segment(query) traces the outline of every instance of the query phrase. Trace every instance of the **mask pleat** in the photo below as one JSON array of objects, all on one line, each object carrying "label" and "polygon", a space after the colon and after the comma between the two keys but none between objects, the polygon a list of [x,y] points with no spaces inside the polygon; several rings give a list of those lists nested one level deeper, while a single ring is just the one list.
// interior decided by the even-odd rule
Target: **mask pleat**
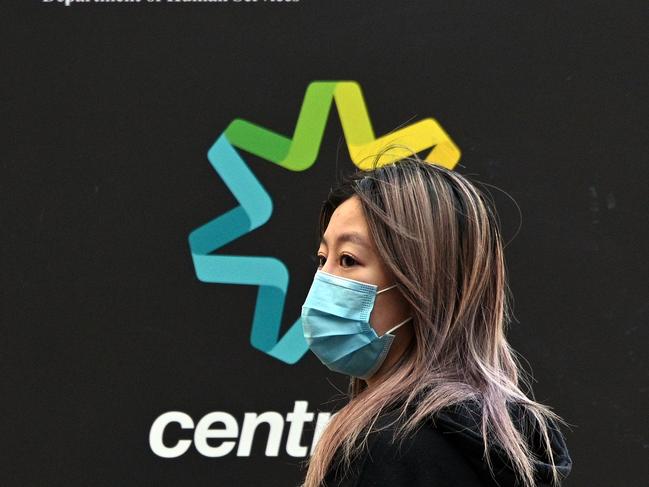
[{"label": "mask pleat", "polygon": [[330,364],[329,369],[344,373],[350,370],[354,371],[353,375],[357,377],[363,377],[368,370],[375,366],[377,357],[383,349],[384,344],[380,339],[372,342],[351,352],[346,353],[338,358],[334,358]]},{"label": "mask pleat", "polygon": [[341,317],[349,319],[364,321],[369,317],[369,312],[373,304],[373,297],[354,291],[344,288],[338,288],[319,281],[315,281],[305,301],[305,306],[335,315]]},{"label": "mask pleat", "polygon": [[339,335],[342,336],[354,335],[363,331],[363,326],[361,323],[352,321],[342,318],[328,315],[317,310],[311,309],[306,311],[302,318],[304,329],[308,331],[308,336],[314,338],[318,337],[335,336]]}]

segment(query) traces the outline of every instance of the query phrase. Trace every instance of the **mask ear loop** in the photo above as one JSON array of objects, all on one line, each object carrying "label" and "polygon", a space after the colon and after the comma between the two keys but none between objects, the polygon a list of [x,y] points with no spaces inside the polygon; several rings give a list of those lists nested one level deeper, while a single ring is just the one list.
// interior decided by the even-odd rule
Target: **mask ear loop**
[{"label": "mask ear loop", "polygon": [[409,321],[412,320],[412,317],[408,317],[403,321],[396,325],[392,328],[384,333],[384,335],[392,333],[392,332],[400,327]]},{"label": "mask ear loop", "polygon": [[381,293],[389,290],[393,288],[398,286],[398,283],[396,283],[392,285],[381,290],[376,292],[377,295]]},{"label": "mask ear loop", "polygon": [[[409,317],[404,320],[393,327],[389,330],[384,333],[384,335],[392,333],[392,332],[412,319],[412,317]],[[385,291],[387,291],[393,288],[398,286],[399,283],[396,283],[379,291],[377,291],[377,295]]]}]

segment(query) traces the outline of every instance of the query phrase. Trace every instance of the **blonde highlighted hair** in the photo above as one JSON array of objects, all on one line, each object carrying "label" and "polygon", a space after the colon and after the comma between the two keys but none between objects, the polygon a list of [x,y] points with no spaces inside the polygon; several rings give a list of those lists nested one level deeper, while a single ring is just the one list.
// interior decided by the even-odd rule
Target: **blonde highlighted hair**
[{"label": "blonde highlighted hair", "polygon": [[[560,485],[560,474],[555,465],[549,432],[553,421],[568,425],[551,408],[534,400],[530,380],[504,335],[510,321],[510,290],[507,283],[500,224],[493,201],[471,181],[455,171],[422,160],[416,155],[380,166],[380,158],[394,146],[389,146],[377,155],[371,170],[355,172],[329,193],[320,213],[320,236],[324,233],[333,212],[347,198],[357,196],[360,200],[370,233],[380,256],[397,281],[412,309],[414,340],[397,363],[369,389],[363,380],[350,378],[348,401],[332,418],[319,439],[310,459],[303,487],[320,487],[335,458],[340,458],[342,469],[348,469],[352,460],[366,445],[371,427],[385,408],[399,407],[401,418],[407,418],[394,433],[401,440],[441,409],[470,399],[482,404],[481,427],[487,464],[493,470],[487,450],[495,443],[505,452],[523,486],[535,487],[534,470],[535,456],[523,433],[516,428],[507,408],[509,402],[518,402],[535,421],[552,466],[553,485]],[[522,385],[526,386],[532,398],[523,393]]]}]

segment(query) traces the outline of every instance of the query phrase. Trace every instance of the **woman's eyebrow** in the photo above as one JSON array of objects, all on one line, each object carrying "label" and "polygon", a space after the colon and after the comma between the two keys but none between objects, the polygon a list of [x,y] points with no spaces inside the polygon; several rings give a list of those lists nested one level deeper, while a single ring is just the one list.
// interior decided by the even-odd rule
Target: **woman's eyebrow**
[{"label": "woman's eyebrow", "polygon": [[[360,234],[356,232],[346,232],[339,235],[337,241],[341,242],[349,242],[364,246],[368,246],[367,240]],[[321,243],[323,243],[328,247],[327,239],[323,236],[321,239]]]}]

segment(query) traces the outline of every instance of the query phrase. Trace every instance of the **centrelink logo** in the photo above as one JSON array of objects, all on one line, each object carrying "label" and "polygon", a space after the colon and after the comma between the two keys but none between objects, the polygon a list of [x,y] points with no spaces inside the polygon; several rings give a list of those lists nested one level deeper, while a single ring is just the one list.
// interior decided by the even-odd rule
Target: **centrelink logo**
[{"label": "centrelink logo", "polygon": [[270,256],[239,256],[211,254],[225,245],[265,224],[272,216],[274,201],[241,156],[237,149],[248,152],[275,164],[284,170],[301,171],[309,169],[316,161],[331,106],[335,102],[352,162],[362,170],[370,169],[371,157],[392,142],[411,149],[396,150],[382,158],[378,165],[388,164],[404,157],[432,148],[425,160],[452,169],[459,160],[461,152],[436,120],[428,118],[376,138],[359,83],[352,81],[313,81],[307,88],[292,138],[242,119],[233,120],[208,151],[207,159],[240,204],[192,231],[188,238],[197,279],[209,283],[252,285],[259,287],[252,323],[250,340],[253,347],[288,364],[295,364],[308,350],[302,331],[301,321],[299,316],[284,335],[280,336],[282,316],[289,280],[289,271],[282,261]]}]

